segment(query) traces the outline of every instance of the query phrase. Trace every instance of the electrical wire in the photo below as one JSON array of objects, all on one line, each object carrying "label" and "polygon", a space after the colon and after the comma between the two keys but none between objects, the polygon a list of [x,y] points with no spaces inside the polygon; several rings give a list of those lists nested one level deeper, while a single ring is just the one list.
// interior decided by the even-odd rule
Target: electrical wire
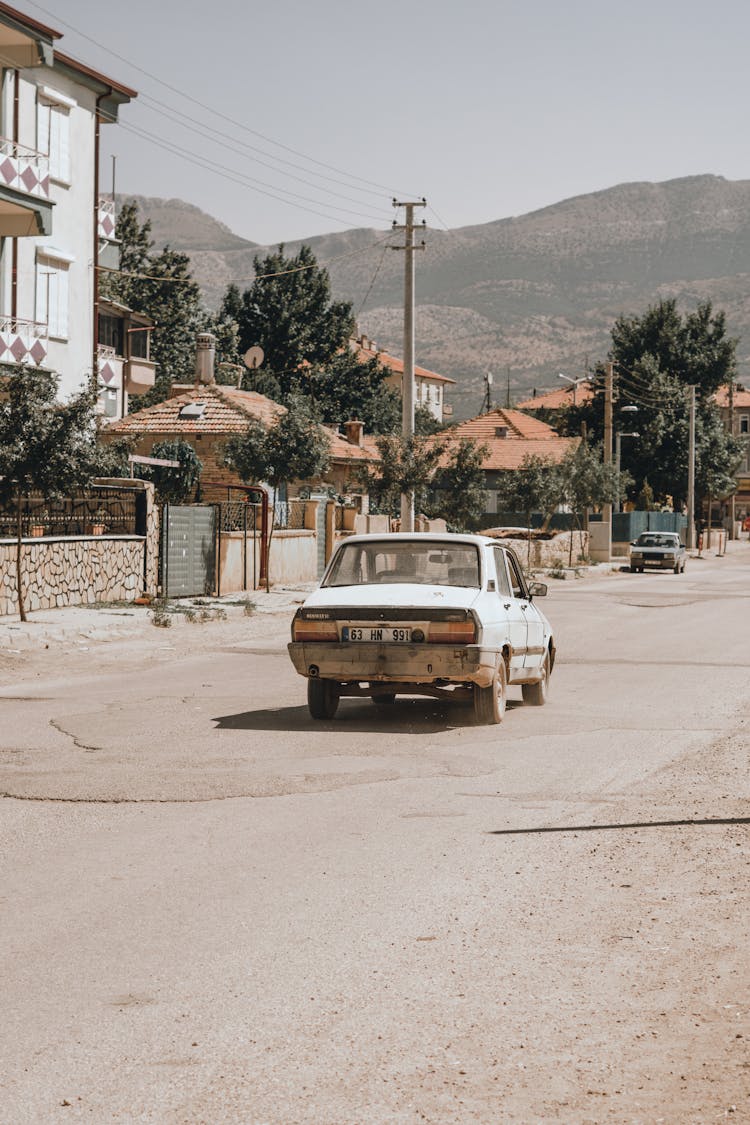
[{"label": "electrical wire", "polygon": [[348,178],[392,194],[418,197],[419,193],[406,192],[395,192],[381,184],[352,174],[312,157],[294,148],[265,135],[211,107],[168,83],[109,48],[50,11],[35,0],[29,0],[33,6],[80,37],[173,93],[235,127],[308,162]]},{"label": "electrical wire", "polygon": [[[316,261],[310,264],[280,271],[254,275],[242,278],[233,278],[228,281],[227,285],[260,280],[266,280],[308,271],[317,268],[326,268],[330,263],[364,254],[388,241],[390,234],[385,239],[381,239],[367,246],[335,256],[323,263]],[[97,270],[119,276],[142,280],[151,280],[181,284],[199,284],[192,278],[181,278],[135,272],[129,272],[97,264]]]},{"label": "electrical wire", "polygon": [[[235,183],[280,202],[289,204],[336,223],[350,222],[351,220],[335,216],[316,209],[327,204],[263,181],[257,180],[233,169],[228,169],[207,157],[188,151],[175,143],[127,123],[121,121],[117,123],[121,128],[148,141],[163,150],[169,151],[187,161],[193,166],[199,166],[218,175],[222,178]],[[367,212],[354,210],[332,204],[330,210],[380,223],[384,216]],[[291,197],[285,200],[284,195]]]},{"label": "electrical wire", "polygon": [[360,316],[374,286],[378,277],[387,253],[389,246],[386,244],[383,248],[382,253],[376,267],[369,285],[355,316],[357,318]]}]

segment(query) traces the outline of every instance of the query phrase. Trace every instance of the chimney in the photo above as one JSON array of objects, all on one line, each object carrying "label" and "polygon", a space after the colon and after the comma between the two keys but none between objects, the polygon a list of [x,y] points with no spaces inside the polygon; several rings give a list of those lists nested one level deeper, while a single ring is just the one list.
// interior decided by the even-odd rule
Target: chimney
[{"label": "chimney", "polygon": [[361,447],[363,442],[364,422],[357,420],[349,420],[344,423],[344,428],[347,440],[353,444]]},{"label": "chimney", "polygon": [[508,426],[498,426],[495,430],[496,437],[503,439],[507,438],[508,432]]},{"label": "chimney", "polygon": [[214,366],[216,337],[210,333],[199,333],[196,338],[195,377],[196,383],[206,385],[215,384]]}]

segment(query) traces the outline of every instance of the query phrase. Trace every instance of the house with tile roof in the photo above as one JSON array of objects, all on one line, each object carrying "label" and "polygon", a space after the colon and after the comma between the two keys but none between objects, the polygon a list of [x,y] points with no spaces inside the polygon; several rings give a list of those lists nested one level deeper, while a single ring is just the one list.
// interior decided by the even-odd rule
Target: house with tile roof
[{"label": "house with tile roof", "polygon": [[750,390],[746,390],[741,384],[735,383],[731,390],[726,384],[719,388],[714,397],[720,412],[725,429],[744,444],[743,457],[736,474],[737,490],[729,505],[733,509],[736,521],[742,522],[750,516]]},{"label": "house with tile roof", "polygon": [[580,405],[591,400],[594,393],[592,385],[588,380],[577,385],[572,384],[539,393],[535,391],[531,397],[516,404],[516,409],[532,413],[540,413],[542,417],[552,416],[573,405]]},{"label": "house with tile roof", "polygon": [[[223,464],[223,448],[228,440],[246,432],[251,421],[270,427],[286,412],[286,408],[261,394],[211,382],[191,385],[174,385],[170,397],[161,402],[108,424],[102,436],[106,442],[119,438],[134,438],[136,454],[148,456],[157,442],[182,439],[192,445],[203,465],[201,476],[201,498],[208,502],[226,500],[226,488],[242,483],[236,473]],[[351,478],[358,465],[378,461],[379,455],[374,440],[364,434],[361,421],[346,422],[344,435],[328,426],[323,427],[331,445],[331,464],[324,482],[300,482],[309,486],[331,485],[339,494],[352,491]],[[300,481],[289,493],[298,493]]]},{"label": "house with tile roof", "polygon": [[493,525],[498,509],[498,495],[499,479],[503,473],[520,468],[525,457],[532,456],[541,457],[558,464],[570,450],[578,446],[580,438],[560,437],[550,425],[518,410],[497,408],[443,431],[440,437],[449,441],[467,438],[487,448],[482,460],[482,468],[485,474],[487,501],[485,526]]},{"label": "house with tile roof", "polygon": [[[108,383],[100,377],[102,363],[113,357],[107,351],[102,358],[98,346],[98,280],[101,267],[119,267],[113,200],[99,195],[100,127],[117,120],[119,109],[137,96],[135,91],[60,51],[62,33],[0,1],[0,60],[3,70],[0,94],[0,370],[7,377],[25,363],[58,373],[61,398],[94,385],[106,391]],[[105,368],[105,375],[114,380],[116,364]]]},{"label": "house with tile roof", "polygon": [[[419,366],[415,365],[414,371],[415,391],[415,406],[423,406],[441,423],[451,410],[445,404],[445,391],[448,386],[455,385],[455,380]],[[349,342],[353,351],[363,363],[376,358],[387,371],[386,385],[393,387],[400,395],[402,391],[404,363],[402,359],[391,355],[377,346],[374,341],[365,335],[360,335]]]}]

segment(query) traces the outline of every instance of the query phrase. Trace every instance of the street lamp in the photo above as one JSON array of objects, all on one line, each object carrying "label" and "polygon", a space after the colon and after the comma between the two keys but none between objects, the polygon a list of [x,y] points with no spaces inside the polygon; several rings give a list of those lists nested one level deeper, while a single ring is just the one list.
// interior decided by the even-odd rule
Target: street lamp
[{"label": "street lamp", "polygon": [[577,401],[577,389],[578,385],[588,381],[587,377],[572,378],[563,373],[558,373],[558,377],[572,384],[573,388],[573,405],[576,405]]},{"label": "street lamp", "polygon": [[[617,512],[621,512],[620,466],[621,468],[621,442],[622,438],[640,438],[640,432],[617,432],[615,436],[616,452],[615,457],[616,469],[617,497],[616,508]],[[637,407],[625,407],[624,410],[637,410]]]}]

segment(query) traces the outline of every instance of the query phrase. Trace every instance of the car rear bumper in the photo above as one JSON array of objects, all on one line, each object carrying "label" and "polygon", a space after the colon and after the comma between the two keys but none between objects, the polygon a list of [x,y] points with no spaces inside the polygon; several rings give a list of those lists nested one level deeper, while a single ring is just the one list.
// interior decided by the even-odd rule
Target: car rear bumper
[{"label": "car rear bumper", "polygon": [[473,683],[486,687],[492,683],[499,655],[497,651],[477,645],[449,645],[330,642],[291,642],[288,646],[289,655],[298,673],[306,677],[318,676],[343,683],[362,681],[390,683],[433,683],[440,680],[455,683]]}]

